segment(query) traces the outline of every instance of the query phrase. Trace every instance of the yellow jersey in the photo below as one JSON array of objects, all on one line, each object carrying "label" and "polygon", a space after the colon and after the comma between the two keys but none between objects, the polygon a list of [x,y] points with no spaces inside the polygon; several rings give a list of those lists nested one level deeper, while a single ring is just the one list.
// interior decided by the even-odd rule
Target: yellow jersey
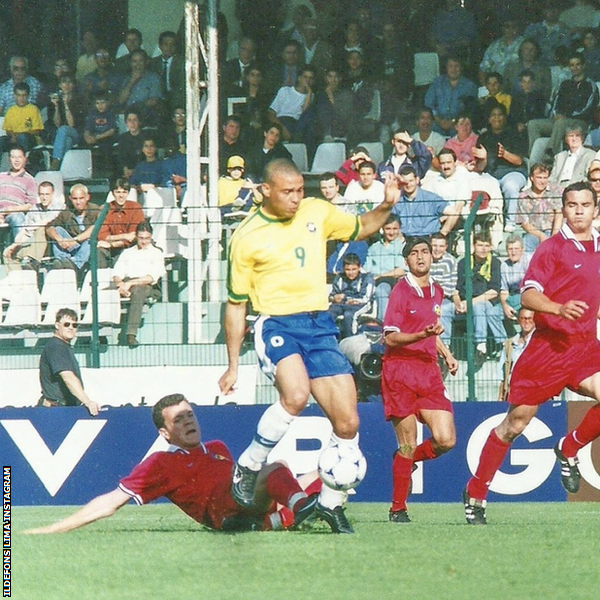
[{"label": "yellow jersey", "polygon": [[280,316],[305,312],[327,310],[329,305],[326,284],[326,242],[331,239],[346,241],[354,240],[360,232],[360,222],[358,217],[341,211],[327,201],[314,198],[304,198],[295,215],[289,219],[277,219],[267,216],[261,208],[242,222],[231,238],[228,259],[228,297],[231,302],[238,303],[250,300],[254,309],[262,314]]}]

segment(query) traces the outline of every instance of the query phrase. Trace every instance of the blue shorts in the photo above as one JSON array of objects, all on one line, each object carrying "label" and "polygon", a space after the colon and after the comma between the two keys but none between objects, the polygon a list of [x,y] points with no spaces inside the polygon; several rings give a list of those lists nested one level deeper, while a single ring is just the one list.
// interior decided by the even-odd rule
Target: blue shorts
[{"label": "blue shorts", "polygon": [[288,356],[295,354],[300,354],[310,379],[347,374],[351,374],[353,370],[349,362],[339,349],[337,338],[340,333],[328,311],[302,313],[278,317],[260,316],[254,326],[255,347],[263,372],[274,379],[277,363]]}]

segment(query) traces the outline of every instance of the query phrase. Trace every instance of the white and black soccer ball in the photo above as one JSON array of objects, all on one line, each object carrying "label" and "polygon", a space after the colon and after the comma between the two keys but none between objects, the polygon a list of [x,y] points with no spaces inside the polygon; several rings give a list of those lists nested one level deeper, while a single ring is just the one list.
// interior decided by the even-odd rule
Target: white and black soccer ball
[{"label": "white and black soccer ball", "polygon": [[348,490],[356,487],[364,479],[367,468],[367,463],[365,458],[361,451],[357,446],[339,445],[336,444],[328,447],[321,453],[318,464],[318,472],[320,477],[324,484],[333,489],[340,491]]}]

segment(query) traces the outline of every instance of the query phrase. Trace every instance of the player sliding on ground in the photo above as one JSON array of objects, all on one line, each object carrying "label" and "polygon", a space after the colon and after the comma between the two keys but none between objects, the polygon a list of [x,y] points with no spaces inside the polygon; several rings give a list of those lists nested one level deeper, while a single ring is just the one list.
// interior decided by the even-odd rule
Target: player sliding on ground
[{"label": "player sliding on ground", "polygon": [[535,331],[529,343],[516,362],[511,376],[508,401],[511,405],[502,423],[491,432],[483,448],[475,475],[469,481],[463,495],[467,523],[477,525],[486,523],[486,498],[490,484],[515,438],[520,435],[535,415],[540,404],[557,395],[566,387],[596,400],[597,404],[588,410],[580,424],[555,446],[555,453],[561,468],[561,483],[568,493],[577,493],[580,483],[577,452],[600,435],[600,344],[595,334],[600,303],[600,235],[591,225],[598,212],[598,200],[595,192],[584,182],[570,185],[563,192],[562,201],[565,223],[558,233],[541,243],[533,256],[523,281],[521,301],[523,307],[535,311]]},{"label": "player sliding on ground", "polygon": [[[201,442],[200,428],[192,408],[182,394],[172,394],[161,399],[153,408],[153,420],[160,434],[170,445],[168,451],[154,453],[134,468],[130,474],[122,479],[115,490],[95,498],[72,515],[49,526],[24,531],[29,534],[63,533],[110,516],[132,499],[139,505],[146,504],[162,496],[166,497],[193,519],[210,528],[227,531],[268,530],[286,529],[298,525],[314,512],[321,483],[318,479],[307,489],[314,492],[308,496],[286,466],[279,462],[266,466],[259,472],[254,504],[246,509],[240,507],[231,497],[232,473],[234,462],[226,445],[219,441]],[[277,511],[277,503],[283,506]]]},{"label": "player sliding on ground", "polygon": [[[255,326],[255,346],[264,372],[273,377],[280,399],[265,411],[258,425],[256,436],[237,462],[232,491],[237,502],[243,506],[252,505],[258,473],[273,448],[283,437],[295,417],[303,410],[311,393],[332,423],[333,431],[329,445],[358,452],[358,432],[357,396],[350,363],[338,349],[336,325],[329,313],[325,266],[327,240],[336,239],[344,241],[365,239],[383,226],[399,196],[399,188],[393,175],[386,180],[384,201],[373,210],[358,217],[341,211],[326,201],[304,197],[304,179],[292,161],[279,158],[266,166],[263,187],[264,202],[261,208],[242,222],[232,237],[229,250],[228,301],[225,316],[225,328],[229,365],[219,382],[222,393],[230,392],[237,379],[240,349],[246,326],[245,320],[248,300],[260,315]],[[318,517],[326,521],[335,533],[354,533],[342,507],[347,498],[347,492],[323,486],[316,511]]]},{"label": "player sliding on ground", "polygon": [[[442,357],[452,375],[457,372],[458,363],[439,336],[445,331],[439,321],[444,293],[439,285],[431,281],[429,273],[432,262],[430,239],[415,237],[408,240],[402,251],[410,272],[393,288],[384,319],[385,351],[382,375],[382,392],[385,417],[392,422],[398,442],[398,449],[394,455],[392,469],[393,487],[389,521],[399,523],[410,523],[406,503],[415,462],[434,459],[454,447],[456,437],[451,403],[448,397],[437,361],[437,353]],[[417,446],[417,419],[427,425],[432,436]]]}]

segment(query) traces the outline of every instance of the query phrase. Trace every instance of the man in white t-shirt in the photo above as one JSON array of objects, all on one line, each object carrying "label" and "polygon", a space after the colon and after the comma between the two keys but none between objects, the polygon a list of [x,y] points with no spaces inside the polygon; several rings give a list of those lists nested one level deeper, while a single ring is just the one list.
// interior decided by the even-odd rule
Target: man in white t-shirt
[{"label": "man in white t-shirt", "polygon": [[418,130],[412,134],[412,139],[420,142],[424,144],[432,155],[435,156],[442,150],[446,142],[446,137],[437,132],[432,129],[434,122],[433,111],[429,107],[424,107],[420,110],[417,121]]},{"label": "man in white t-shirt", "polygon": [[359,181],[351,181],[348,185],[344,194],[344,197],[349,206],[349,209],[356,214],[361,214],[369,211],[380,204],[384,198],[384,184],[380,181],[376,179],[376,165],[370,161],[364,161],[358,169]]}]

